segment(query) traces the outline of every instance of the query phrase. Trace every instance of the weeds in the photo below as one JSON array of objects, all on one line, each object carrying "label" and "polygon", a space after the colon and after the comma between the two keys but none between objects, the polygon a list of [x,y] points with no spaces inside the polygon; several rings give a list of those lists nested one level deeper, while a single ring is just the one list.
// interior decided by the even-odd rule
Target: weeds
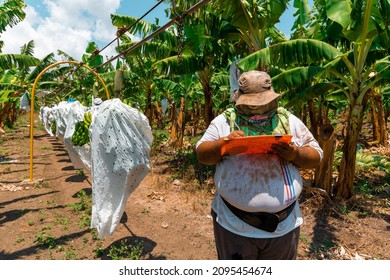
[{"label": "weeds", "polygon": [[98,258],[102,257],[104,253],[104,249],[100,248],[97,248],[93,250],[95,257]]},{"label": "weeds", "polygon": [[337,246],[337,244],[331,241],[325,239],[321,245],[317,246],[312,246],[312,251],[315,252],[327,252],[333,248]]},{"label": "weeds", "polygon": [[82,228],[89,227],[91,223],[91,219],[89,214],[84,213],[80,215],[80,220],[79,224],[80,228]]},{"label": "weeds", "polygon": [[76,175],[79,176],[85,176],[85,173],[83,169],[79,169],[76,171]]},{"label": "weeds", "polygon": [[5,140],[6,142],[6,137],[4,137],[0,135],[0,145],[4,144]]},{"label": "weeds", "polygon": [[34,184],[34,188],[37,189],[44,188],[48,188],[49,186],[49,182],[47,181],[42,180],[44,181],[39,181]]},{"label": "weeds", "polygon": [[60,225],[67,226],[69,221],[69,219],[60,215],[57,214],[55,217],[55,221],[53,222],[57,225]]},{"label": "weeds", "polygon": [[43,150],[52,150],[53,148],[49,146],[41,146],[40,149]]},{"label": "weeds", "polygon": [[169,140],[169,133],[165,130],[161,130],[155,129],[153,135],[154,136],[154,140],[152,144],[152,147],[155,148],[159,146],[163,143]]},{"label": "weeds", "polygon": [[9,166],[7,167],[5,167],[2,173],[4,174],[12,172],[11,171],[11,167]]},{"label": "weeds", "polygon": [[48,249],[51,249],[55,247],[56,245],[56,240],[49,234],[44,231],[41,232],[41,233],[37,235],[35,241],[34,239],[34,243],[42,244],[43,245],[47,246]]},{"label": "weeds", "polygon": [[119,245],[120,246],[112,245],[109,251],[108,256],[114,260],[130,259],[131,260],[139,260],[142,254],[144,247],[143,241],[139,241],[137,240],[135,241],[136,245],[128,244],[126,240],[122,240]]},{"label": "weeds", "polygon": [[213,177],[215,172],[215,166],[209,166],[203,165],[198,162],[197,155],[193,147],[190,147],[182,151],[178,151],[174,156],[174,159],[171,160],[171,165],[173,173],[172,178],[173,180],[178,179],[182,179],[193,180],[193,177],[197,179],[199,186],[203,186],[203,185],[208,179]]},{"label": "weeds", "polygon": [[309,238],[308,236],[304,234],[300,234],[299,238],[300,238],[301,241],[305,244],[310,244],[311,242],[310,236]]},{"label": "weeds", "polygon": [[84,190],[80,190],[78,194],[77,193],[77,197],[80,201],[75,203],[69,204],[70,207],[76,211],[82,211],[91,210],[92,197],[85,192]]},{"label": "weeds", "polygon": [[18,238],[17,236],[16,242],[19,243],[23,242],[25,240],[24,237],[20,236]]},{"label": "weeds", "polygon": [[45,217],[41,210],[40,209],[38,216],[38,221],[41,222],[45,220]]},{"label": "weeds", "polygon": [[73,246],[71,245],[70,244],[69,249],[68,247],[64,253],[64,259],[67,260],[75,260],[76,258],[75,250]]}]

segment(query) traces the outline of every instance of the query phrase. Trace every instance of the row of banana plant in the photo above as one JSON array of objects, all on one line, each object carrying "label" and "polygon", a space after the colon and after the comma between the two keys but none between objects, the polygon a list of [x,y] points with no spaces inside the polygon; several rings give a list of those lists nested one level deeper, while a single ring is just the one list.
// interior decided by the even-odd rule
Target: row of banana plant
[{"label": "row of banana plant", "polygon": [[[321,137],[321,128],[325,125],[336,125],[344,113],[345,117],[345,137],[343,144],[338,179],[331,192],[340,197],[347,198],[352,197],[357,143],[364,119],[370,113],[377,121],[375,138],[380,145],[388,146],[389,88],[387,81],[390,77],[389,59],[390,35],[390,0],[314,0],[311,8],[307,0],[215,0],[196,10],[192,9],[200,0],[176,1],[167,1],[170,7],[166,12],[169,17],[177,22],[137,48],[133,48],[138,42],[131,39],[130,33],[144,38],[161,29],[158,20],[152,23],[129,16],[111,14],[112,24],[118,28],[118,53],[123,54],[114,61],[105,60],[99,53],[97,45],[91,41],[81,61],[96,70],[106,83],[111,96],[118,97],[143,111],[154,126],[164,129],[170,128],[172,133],[179,131],[178,136],[170,134],[173,142],[190,127],[191,135],[196,136],[200,127],[209,124],[213,117],[230,105],[229,65],[237,61],[240,72],[254,69],[266,70],[272,75],[274,88],[284,96],[280,102],[308,123],[316,137]],[[0,48],[0,100],[2,107],[0,114],[0,125],[4,125],[5,116],[9,118],[10,113],[3,109],[3,104],[13,104],[14,114],[18,97],[30,88],[35,77],[44,67],[53,62],[53,53],[42,60],[34,59],[32,52],[33,42],[28,42],[20,55],[3,55]],[[69,65],[46,73],[41,79],[39,88],[53,94],[38,100],[42,102],[52,102],[54,98],[75,98],[88,103],[92,96],[104,96],[102,88],[88,71]],[[295,20],[289,39],[275,27],[282,15],[291,3],[295,9]],[[168,120],[162,112],[161,100],[168,100],[170,107]],[[24,17],[15,12],[13,17],[0,17],[9,20],[7,24],[14,24]],[[4,2],[3,7],[12,2],[22,4],[21,0],[9,0]],[[76,60],[63,52],[58,51],[67,60]]]}]

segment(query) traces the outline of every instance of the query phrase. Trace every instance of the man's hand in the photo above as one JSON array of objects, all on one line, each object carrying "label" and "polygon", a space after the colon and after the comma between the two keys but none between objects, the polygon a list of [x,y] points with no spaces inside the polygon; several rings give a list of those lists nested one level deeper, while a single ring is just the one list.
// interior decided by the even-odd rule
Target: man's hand
[{"label": "man's hand", "polygon": [[241,130],[237,130],[232,132],[226,137],[229,139],[229,140],[240,137],[244,137],[245,135],[245,133]]},{"label": "man's hand", "polygon": [[231,132],[228,136],[217,140],[211,141],[206,141],[200,144],[197,149],[197,156],[200,163],[208,165],[213,165],[217,163],[221,160],[222,157],[221,152],[221,148],[223,141],[223,139],[227,139],[226,138],[230,140],[236,138],[245,136],[244,132],[240,130],[239,130]]},{"label": "man's hand", "polygon": [[281,143],[275,144],[274,143],[271,147],[274,153],[283,159],[287,161],[292,162],[298,157],[298,147],[293,143],[289,143],[289,144],[282,142]]},{"label": "man's hand", "polygon": [[288,143],[278,143],[271,146],[274,153],[280,157],[285,160],[293,163],[298,166],[302,168],[313,168],[319,165],[321,159],[318,151],[313,148],[309,146],[299,147],[292,143],[286,144]]}]

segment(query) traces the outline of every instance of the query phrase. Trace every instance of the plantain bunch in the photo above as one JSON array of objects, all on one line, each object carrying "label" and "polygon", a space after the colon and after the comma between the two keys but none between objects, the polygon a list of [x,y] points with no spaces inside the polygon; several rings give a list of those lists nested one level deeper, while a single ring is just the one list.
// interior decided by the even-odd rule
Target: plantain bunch
[{"label": "plantain bunch", "polygon": [[89,127],[92,121],[92,116],[91,112],[85,112],[84,115],[84,119],[76,123],[75,128],[75,130],[72,136],[72,141],[75,146],[82,146],[86,144],[90,144],[89,133],[88,134]]},{"label": "plantain bunch", "polygon": [[54,136],[56,133],[57,128],[56,127],[56,123],[54,120],[51,125],[51,131]]}]

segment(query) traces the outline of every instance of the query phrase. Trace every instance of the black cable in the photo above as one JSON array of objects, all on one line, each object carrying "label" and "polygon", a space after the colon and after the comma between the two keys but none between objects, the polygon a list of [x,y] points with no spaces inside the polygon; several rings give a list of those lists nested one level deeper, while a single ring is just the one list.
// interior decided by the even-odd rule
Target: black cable
[{"label": "black cable", "polygon": [[[164,31],[169,27],[175,23],[179,23],[183,21],[185,17],[186,17],[193,12],[207,4],[210,0],[202,0],[194,5],[183,13],[182,15],[178,15],[170,21],[163,26],[158,29],[148,36],[140,41],[136,44],[115,56],[111,58],[107,61],[96,67],[93,70],[97,72],[99,68],[103,67],[114,60],[119,58],[139,47],[149,40],[151,39],[160,33]],[[87,62],[106,48],[126,32],[154,9],[164,1],[161,0],[146,13],[123,32],[124,33],[120,32],[120,34],[102,49],[99,50],[90,57]],[[80,65],[85,64],[85,62],[80,62]]]},{"label": "black cable", "polygon": [[146,42],[165,30],[169,27],[175,23],[179,23],[187,16],[194,11],[202,7],[206,4],[212,0],[202,0],[184,12],[181,16],[177,16],[163,26],[158,29],[154,32],[136,44],[130,47],[124,51],[113,57],[104,63],[94,69],[98,69],[106,65],[116,59],[132,51],[142,45]]},{"label": "black cable", "polygon": [[114,39],[104,47],[97,53],[99,53],[101,52],[118,39],[126,32],[128,31],[136,24],[146,16],[159,5],[164,1],[162,0],[160,0],[157,4],[150,9],[146,13],[130,26],[124,29],[125,30],[120,30],[120,34],[115,37],[117,38]]},{"label": "black cable", "polygon": [[[163,0],[161,0],[157,3],[143,15],[135,22],[131,25],[129,27],[125,28],[119,30],[119,34],[110,42],[104,47],[100,50],[98,50],[91,55],[86,62],[80,62],[80,65],[85,64],[92,60],[92,58],[93,58],[100,53],[117,40],[126,32],[128,31],[136,24],[146,16],[163,2]],[[105,64],[103,65],[101,65],[95,68],[96,70],[105,65],[107,65]],[[75,66],[78,68],[73,70],[73,72],[77,70],[80,66],[79,67]],[[110,63],[112,61],[111,59]],[[69,75],[71,74],[70,72]],[[66,79],[61,79],[64,80]]]}]

